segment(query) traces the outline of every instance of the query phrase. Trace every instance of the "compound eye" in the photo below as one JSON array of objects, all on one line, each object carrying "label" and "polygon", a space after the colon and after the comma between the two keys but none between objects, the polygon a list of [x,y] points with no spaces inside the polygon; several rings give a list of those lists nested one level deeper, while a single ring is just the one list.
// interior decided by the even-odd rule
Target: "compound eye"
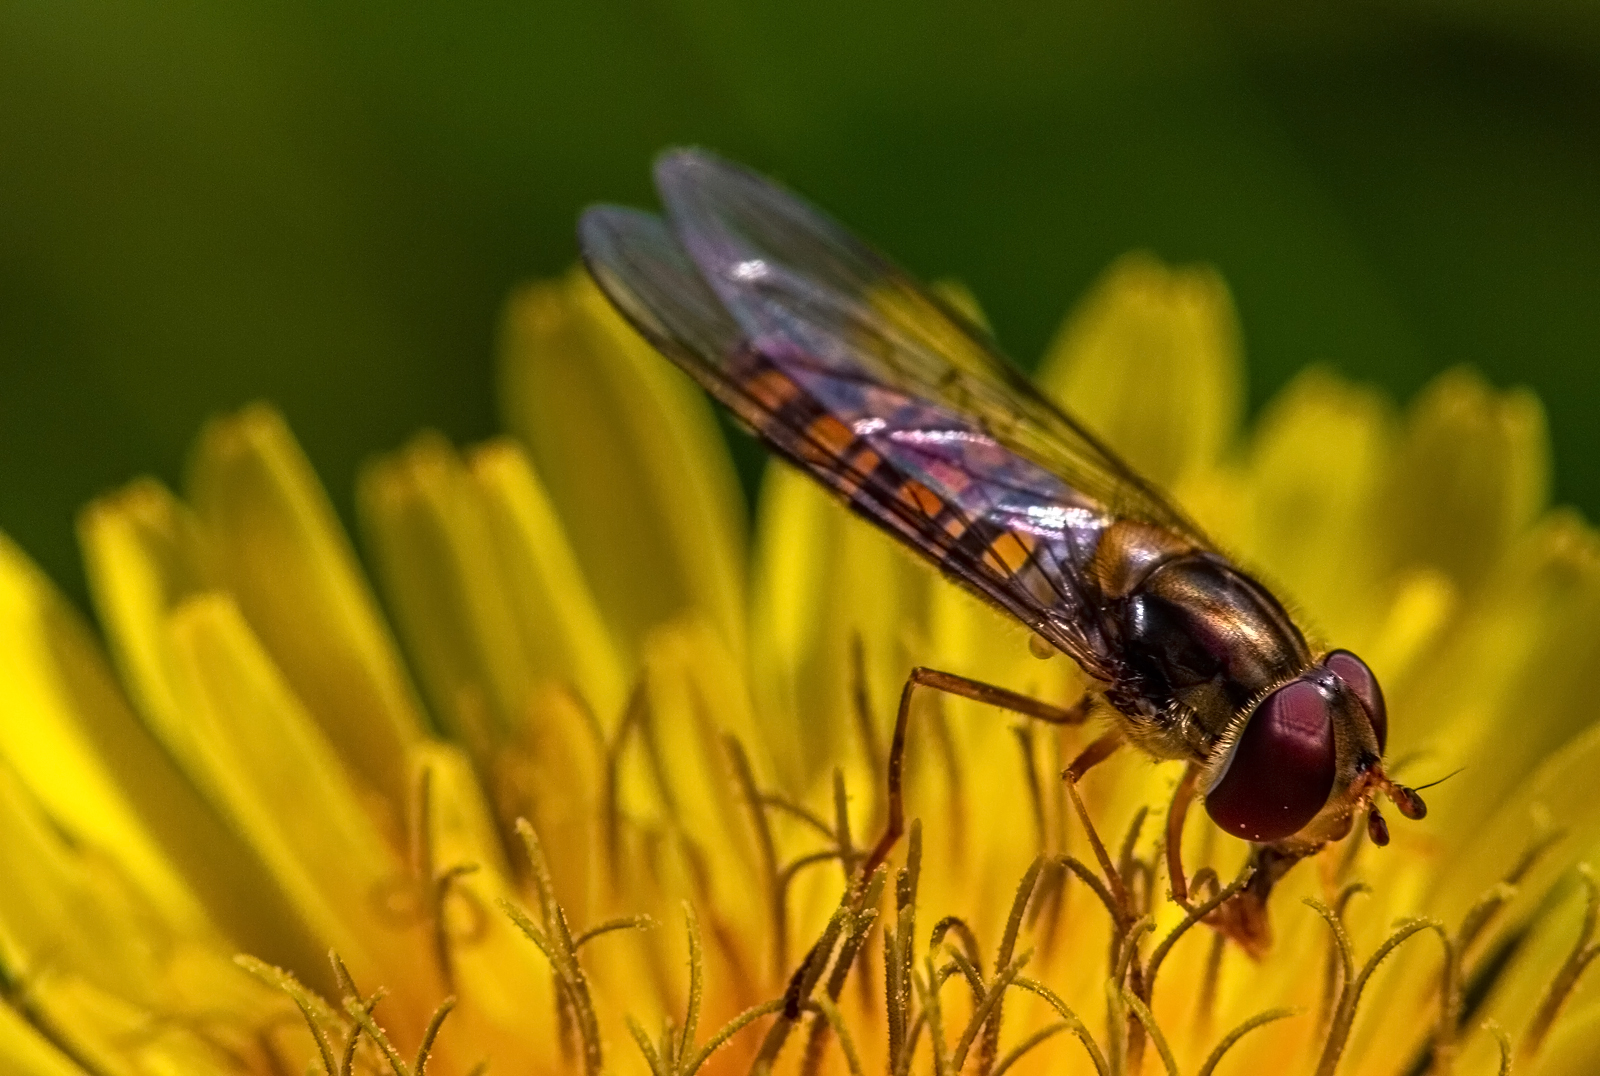
[{"label": "compound eye", "polygon": [[1367,665],[1359,658],[1348,651],[1336,650],[1329,654],[1323,663],[1325,667],[1347,685],[1363,704],[1378,742],[1380,755],[1386,750],[1387,720],[1385,703],[1381,688]]},{"label": "compound eye", "polygon": [[1286,684],[1265,698],[1248,720],[1221,775],[1206,793],[1206,809],[1216,823],[1231,834],[1256,842],[1271,842],[1291,835],[1310,822],[1326,803],[1335,778],[1336,759],[1329,700],[1312,681],[1302,679]]}]

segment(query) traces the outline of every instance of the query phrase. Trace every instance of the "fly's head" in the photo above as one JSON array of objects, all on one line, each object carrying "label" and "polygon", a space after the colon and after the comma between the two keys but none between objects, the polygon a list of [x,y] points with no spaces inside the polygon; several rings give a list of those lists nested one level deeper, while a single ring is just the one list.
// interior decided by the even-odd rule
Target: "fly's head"
[{"label": "fly's head", "polygon": [[1387,716],[1382,690],[1365,662],[1348,651],[1334,650],[1300,675],[1272,689],[1244,714],[1235,734],[1225,740],[1208,767],[1204,788],[1206,808],[1212,819],[1228,833],[1258,843],[1290,842],[1311,845],[1345,836],[1357,814],[1366,811],[1369,837],[1378,845],[1388,844],[1388,827],[1372,800],[1383,794],[1406,818],[1421,819],[1427,810],[1418,792],[1390,780],[1382,764],[1387,735]]}]

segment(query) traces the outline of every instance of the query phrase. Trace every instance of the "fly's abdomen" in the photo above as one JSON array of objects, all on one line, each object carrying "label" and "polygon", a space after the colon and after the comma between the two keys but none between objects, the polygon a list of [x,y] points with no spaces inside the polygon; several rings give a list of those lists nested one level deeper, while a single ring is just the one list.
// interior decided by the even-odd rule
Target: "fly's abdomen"
[{"label": "fly's abdomen", "polygon": [[[1075,494],[1058,479],[1008,453],[988,437],[942,409],[874,385],[843,385],[833,378],[799,377],[752,347],[734,365],[747,415],[757,434],[816,479],[856,512],[907,542],[938,565],[945,575],[1046,633],[1052,627],[1044,612],[1060,618],[1060,642],[1100,672],[1103,641],[1095,627],[1099,602],[1084,572],[1108,520],[1098,505]],[[826,402],[811,391],[813,380],[830,395]],[[864,416],[847,422],[840,413]]]}]

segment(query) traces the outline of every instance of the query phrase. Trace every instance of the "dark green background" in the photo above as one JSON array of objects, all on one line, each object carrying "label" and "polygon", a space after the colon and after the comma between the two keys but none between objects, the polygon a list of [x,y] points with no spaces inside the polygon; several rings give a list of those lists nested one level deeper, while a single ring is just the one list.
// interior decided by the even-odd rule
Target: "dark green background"
[{"label": "dark green background", "polygon": [[[345,510],[358,461],[428,424],[464,440],[494,429],[491,351],[498,305],[513,282],[571,264],[573,214],[588,200],[649,201],[648,158],[668,143],[706,143],[787,179],[925,275],[959,275],[976,289],[1013,354],[1034,357],[1071,299],[1116,255],[1135,246],[1221,266],[1242,309],[1255,403],[1318,359],[1407,396],[1437,369],[1468,361],[1499,383],[1529,383],[1543,395],[1553,421],[1559,497],[1600,510],[1600,366],[1600,8],[1543,1],[1360,4],[941,2],[638,0],[480,5],[47,2],[0,6],[0,525],[81,596],[70,519],[82,500],[141,471],[176,477],[193,431],[207,414],[264,396],[285,410]],[[1338,14],[1282,15],[1289,7],[1337,7]]]}]

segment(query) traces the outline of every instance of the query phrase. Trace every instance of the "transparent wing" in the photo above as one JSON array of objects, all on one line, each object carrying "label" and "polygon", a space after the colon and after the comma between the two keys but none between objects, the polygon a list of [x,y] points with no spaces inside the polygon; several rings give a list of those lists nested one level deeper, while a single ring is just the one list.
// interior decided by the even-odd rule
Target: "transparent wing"
[{"label": "transparent wing", "polygon": [[782,455],[821,482],[858,512],[911,546],[956,580],[1020,620],[1076,658],[1091,674],[1110,679],[1114,662],[1099,628],[1084,568],[1110,518],[1058,478],[1001,445],[958,412],[897,387],[878,383],[856,369],[814,363],[782,341],[752,339],[706,282],[696,265],[659,217],[633,210],[601,206],[585,213],[579,228],[584,258],[595,280],[624,315],[661,351],[673,359]]},{"label": "transparent wing", "polygon": [[988,336],[897,267],[808,203],[764,178],[701,150],[678,150],[665,155],[657,162],[656,179],[672,230],[726,310],[758,347],[773,353],[779,363],[800,362],[837,379],[833,390],[814,377],[807,385],[847,420],[871,416],[850,414],[856,382],[881,385],[940,406],[1112,515],[1158,524],[1210,549],[1212,544],[1183,512],[1072,418],[1048,400],[997,352]]}]

